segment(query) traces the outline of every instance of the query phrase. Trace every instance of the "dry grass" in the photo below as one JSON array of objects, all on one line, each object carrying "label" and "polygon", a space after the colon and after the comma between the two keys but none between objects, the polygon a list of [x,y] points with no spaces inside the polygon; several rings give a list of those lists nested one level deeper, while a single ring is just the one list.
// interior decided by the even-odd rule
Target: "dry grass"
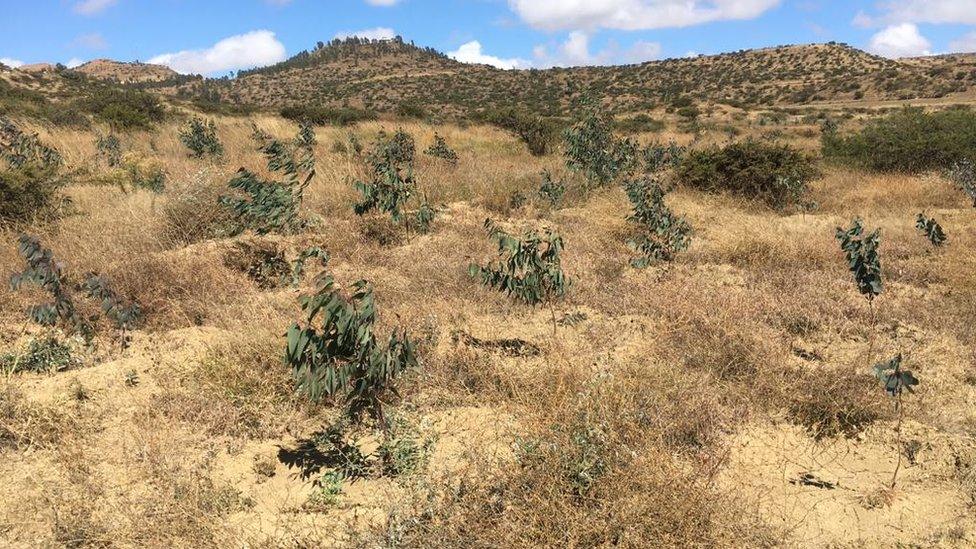
[{"label": "dry grass", "polygon": [[[890,405],[867,371],[873,362],[903,351],[923,380],[916,417],[941,435],[962,443],[976,419],[962,404],[973,397],[973,384],[957,383],[973,365],[976,255],[976,214],[949,184],[936,177],[882,177],[832,169],[814,186],[815,212],[786,216],[738,198],[678,190],[667,199],[695,228],[693,245],[671,265],[636,271],[628,266],[626,197],[616,188],[571,197],[567,208],[551,212],[534,202],[513,210],[511,194],[534,195],[542,168],[564,175],[559,157],[531,158],[514,138],[492,128],[402,124],[423,151],[438,131],[461,156],[456,169],[418,154],[420,185],[443,210],[430,235],[407,237],[381,219],[354,216],[352,180],[365,174],[359,158],[332,148],[353,133],[367,146],[384,123],[318,130],[319,174],[304,203],[314,226],[300,235],[228,238],[216,199],[237,167],[264,170],[249,138],[251,121],[281,138],[293,136],[295,125],[274,117],[217,120],[226,155],[219,165],[190,159],[176,138],[175,124],[123,137],[125,146],[158,159],[169,171],[167,190],[159,195],[90,184],[97,176],[92,135],[68,130],[44,130],[81,175],[69,190],[77,213],[51,225],[32,227],[76,281],[89,270],[108,274],[121,293],[138,299],[148,315],[130,350],[120,354],[102,338],[95,365],[74,372],[89,397],[84,403],[57,404],[72,391],[67,374],[14,376],[0,395],[0,431],[10,491],[22,494],[0,507],[0,538],[15,544],[36,539],[52,545],[177,546],[328,544],[349,532],[363,546],[726,546],[791,544],[790,530],[756,510],[763,493],[727,488],[720,480],[733,466],[727,456],[747,427],[766,420],[798,425],[806,444],[817,445],[851,436],[849,444],[885,444],[892,417]],[[491,433],[486,439],[442,429],[429,468],[396,482],[390,496],[371,481],[343,486],[348,494],[324,516],[301,509],[313,488],[274,460],[256,473],[253,464],[325,426],[333,413],[294,397],[288,370],[280,364],[281,334],[298,313],[296,289],[257,284],[229,258],[241,244],[279,249],[288,257],[311,245],[330,252],[330,270],[343,285],[364,277],[374,283],[382,333],[394,325],[406,325],[417,338],[425,367],[404,379],[398,408],[422,425],[437,425],[445,415],[478,409],[471,424]],[[548,311],[523,308],[469,280],[465,266],[495,253],[481,226],[487,216],[514,227],[553,225],[566,238],[565,266],[575,285],[557,315],[570,318],[551,340]],[[889,286],[872,309],[856,294],[832,233],[856,214],[885,232],[881,251]],[[28,294],[0,290],[0,333],[5,346],[21,339]],[[912,225],[920,209],[937,216],[950,234],[947,248],[932,251]],[[895,534],[878,526],[886,542],[921,543],[933,532],[921,528]],[[903,499],[950,488],[911,476]],[[20,265],[9,230],[0,234],[0,264]],[[521,339],[529,353],[471,343]],[[920,411],[929,401],[952,407],[953,420]],[[951,489],[972,492],[972,475],[962,469]],[[77,452],[58,447],[69,432]],[[852,538],[828,538],[822,544],[858,543]],[[138,371],[138,385],[124,383],[129,370]],[[818,520],[815,511],[790,520]]]}]

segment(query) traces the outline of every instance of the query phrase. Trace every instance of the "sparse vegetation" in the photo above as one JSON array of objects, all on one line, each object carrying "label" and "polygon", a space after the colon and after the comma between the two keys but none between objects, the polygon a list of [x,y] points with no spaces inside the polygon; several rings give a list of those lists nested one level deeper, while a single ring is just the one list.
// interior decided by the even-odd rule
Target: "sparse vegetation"
[{"label": "sparse vegetation", "polygon": [[880,246],[880,228],[868,234],[864,234],[863,222],[859,219],[854,219],[850,228],[846,229],[838,227],[835,235],[840,244],[842,250],[845,254],[848,266],[859,292],[870,302],[882,293],[883,287],[882,272],[878,250]]},{"label": "sparse vegetation", "polygon": [[919,213],[916,218],[916,227],[926,238],[933,246],[939,247],[943,245],[947,238],[943,229],[939,223],[933,218],[928,218],[923,213]]},{"label": "sparse vegetation", "polygon": [[191,156],[198,158],[206,157],[219,158],[223,155],[223,147],[216,133],[216,127],[213,120],[207,120],[194,116],[187,123],[180,131],[179,136],[180,140],[186,148],[190,150]]},{"label": "sparse vegetation", "polygon": [[631,261],[631,265],[637,268],[643,268],[655,261],[671,261],[677,253],[685,250],[690,244],[691,225],[683,218],[676,216],[664,202],[666,192],[657,180],[649,178],[639,178],[626,183],[626,190],[633,209],[628,221],[637,227],[638,235],[628,240],[628,246],[639,255]]},{"label": "sparse vegetation", "polygon": [[609,115],[602,113],[599,107],[589,102],[585,102],[580,106],[581,114],[574,125],[564,131],[566,164],[569,169],[582,174],[591,188],[608,185],[634,168],[637,161],[637,145],[632,141],[618,138],[613,135],[613,120]]}]

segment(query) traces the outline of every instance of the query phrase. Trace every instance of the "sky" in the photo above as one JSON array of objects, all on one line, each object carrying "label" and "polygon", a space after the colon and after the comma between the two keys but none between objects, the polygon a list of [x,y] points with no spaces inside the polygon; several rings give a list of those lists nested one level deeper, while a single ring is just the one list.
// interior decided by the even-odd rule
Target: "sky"
[{"label": "sky", "polygon": [[237,70],[271,64],[336,37],[359,36],[386,38],[398,35],[421,46],[431,46],[462,62],[491,64],[504,69],[630,63],[778,45],[838,41],[890,58],[976,50],[976,0],[0,0],[0,62],[10,66],[40,62],[62,63],[71,67],[95,58],[161,63],[181,73],[225,76]]}]

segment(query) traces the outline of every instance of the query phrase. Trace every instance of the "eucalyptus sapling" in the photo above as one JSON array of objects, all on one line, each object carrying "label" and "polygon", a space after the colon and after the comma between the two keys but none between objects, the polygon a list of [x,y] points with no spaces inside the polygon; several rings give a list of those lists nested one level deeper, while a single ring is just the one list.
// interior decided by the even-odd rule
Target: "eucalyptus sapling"
[{"label": "eucalyptus sapling", "polygon": [[928,240],[934,247],[941,247],[947,239],[947,237],[941,225],[933,218],[928,218],[922,213],[918,213],[916,219],[916,227]]},{"label": "eucalyptus sapling", "polygon": [[556,331],[555,302],[563,298],[572,283],[564,273],[561,264],[561,256],[564,246],[561,236],[547,228],[541,234],[533,230],[526,230],[520,238],[507,233],[489,219],[483,224],[489,237],[497,242],[499,260],[482,266],[473,263],[469,265],[469,275],[479,280],[483,285],[504,293],[516,300],[531,306],[544,305],[550,309],[554,336]]},{"label": "eucalyptus sapling", "polygon": [[682,217],[676,216],[665,203],[664,199],[666,192],[656,180],[647,177],[634,180],[626,184],[626,190],[634,211],[626,220],[638,227],[639,234],[627,242],[628,246],[640,255],[630,262],[635,268],[645,268],[654,261],[671,261],[676,254],[687,249],[691,241],[691,225]]},{"label": "eucalyptus sapling", "polygon": [[897,415],[897,421],[895,431],[898,456],[896,466],[891,479],[890,488],[894,490],[901,465],[903,446],[901,436],[901,429],[903,417],[902,398],[904,390],[914,394],[913,387],[918,385],[919,381],[911,371],[902,368],[903,356],[900,354],[886,362],[879,363],[874,366],[874,373],[884,387],[885,392],[894,399],[894,405]]}]

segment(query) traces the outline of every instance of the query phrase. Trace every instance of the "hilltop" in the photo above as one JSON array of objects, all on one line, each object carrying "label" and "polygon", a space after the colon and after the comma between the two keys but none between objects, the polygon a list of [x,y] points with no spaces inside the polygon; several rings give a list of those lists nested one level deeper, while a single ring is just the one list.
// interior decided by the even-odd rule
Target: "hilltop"
[{"label": "hilltop", "polygon": [[168,91],[185,96],[205,95],[227,101],[271,108],[310,104],[343,105],[387,112],[405,104],[416,104],[442,114],[464,114],[473,110],[517,104],[545,114],[562,114],[584,92],[603,98],[605,104],[618,112],[646,111],[683,95],[704,102],[741,106],[809,104],[814,102],[889,100],[972,96],[976,79],[971,56],[950,56],[893,61],[838,43],[782,46],[714,55],[652,61],[635,65],[514,70],[503,70],[485,65],[463,64],[431,49],[417,47],[401,40],[375,41],[353,39],[325,44],[273,66],[241,72],[236,79],[198,80]]},{"label": "hilltop", "polygon": [[96,59],[83,64],[73,69],[90,77],[124,83],[160,82],[179,78],[179,74],[168,67],[161,65],[136,62],[122,62],[105,59]]}]

